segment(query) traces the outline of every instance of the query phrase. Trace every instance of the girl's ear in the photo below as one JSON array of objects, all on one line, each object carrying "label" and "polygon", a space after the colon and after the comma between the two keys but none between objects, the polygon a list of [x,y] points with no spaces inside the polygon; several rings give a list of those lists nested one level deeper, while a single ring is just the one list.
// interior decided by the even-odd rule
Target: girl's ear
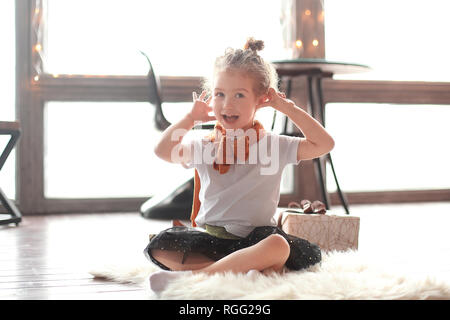
[{"label": "girl's ear", "polygon": [[262,104],[266,102],[270,101],[270,96],[269,92],[267,92],[263,94],[258,98],[258,104]]},{"label": "girl's ear", "polygon": [[270,96],[268,92],[264,94],[257,98],[257,110],[266,106],[266,103],[270,101]]}]

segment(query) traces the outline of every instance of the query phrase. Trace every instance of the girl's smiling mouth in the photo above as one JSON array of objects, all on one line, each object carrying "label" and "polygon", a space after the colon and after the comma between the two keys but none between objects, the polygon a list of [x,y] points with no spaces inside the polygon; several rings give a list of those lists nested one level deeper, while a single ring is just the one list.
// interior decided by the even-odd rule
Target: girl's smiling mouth
[{"label": "girl's smiling mouth", "polygon": [[232,124],[233,123],[237,121],[239,117],[238,115],[222,115],[222,117],[226,123]]}]

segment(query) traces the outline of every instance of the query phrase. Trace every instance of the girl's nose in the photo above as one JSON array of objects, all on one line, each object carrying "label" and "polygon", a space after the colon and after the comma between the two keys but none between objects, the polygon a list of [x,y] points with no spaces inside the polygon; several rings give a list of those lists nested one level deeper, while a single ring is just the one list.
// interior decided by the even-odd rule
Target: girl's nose
[{"label": "girl's nose", "polygon": [[224,104],[224,109],[227,110],[231,110],[233,107],[233,103],[232,105],[231,99],[225,99]]}]

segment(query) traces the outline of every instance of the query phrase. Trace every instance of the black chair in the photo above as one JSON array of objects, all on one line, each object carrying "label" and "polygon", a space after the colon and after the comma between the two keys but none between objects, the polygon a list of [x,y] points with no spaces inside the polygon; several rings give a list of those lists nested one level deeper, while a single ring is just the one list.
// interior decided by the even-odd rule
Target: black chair
[{"label": "black chair", "polygon": [[[182,220],[189,220],[191,212],[194,192],[194,179],[193,177],[186,181],[180,181],[180,184],[172,191],[165,193],[160,193],[154,196],[142,204],[140,208],[140,213],[144,218]],[[165,117],[162,107],[162,102],[160,80],[155,71],[148,56],[145,53],[141,52],[147,59],[149,66],[148,78],[149,84],[149,102],[155,106],[155,113],[154,120],[157,131],[163,131],[172,124]],[[194,127],[194,129],[213,129],[215,125],[207,124]]]},{"label": "black chair", "polygon": [[141,51],[141,54],[146,58],[149,65],[149,69],[147,77],[149,82],[149,95],[148,99],[151,104],[155,106],[156,110],[155,111],[155,116],[154,120],[157,130],[163,131],[170,126],[170,122],[165,118],[162,108],[161,90],[160,79],[156,76],[152,65],[150,60],[146,54]]}]

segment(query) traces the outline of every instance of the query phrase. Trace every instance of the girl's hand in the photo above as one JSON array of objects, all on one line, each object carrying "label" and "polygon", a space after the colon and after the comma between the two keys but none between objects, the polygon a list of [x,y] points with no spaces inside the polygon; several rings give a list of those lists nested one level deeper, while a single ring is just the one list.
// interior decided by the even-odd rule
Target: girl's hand
[{"label": "girl's hand", "polygon": [[284,113],[286,109],[291,107],[295,105],[294,102],[286,98],[286,96],[284,93],[276,91],[274,88],[270,88],[267,94],[267,98],[261,103],[256,106],[256,110],[257,109],[269,106]]},{"label": "girl's hand", "polygon": [[206,122],[216,120],[216,118],[213,114],[212,116],[208,115],[208,113],[212,112],[213,108],[209,106],[210,100],[211,102],[212,97],[209,97],[209,98],[205,100],[206,95],[206,91],[203,91],[199,97],[198,97],[196,92],[193,92],[193,101],[194,103],[192,109],[189,113],[188,116],[190,116],[194,122],[198,121],[202,122]]}]

